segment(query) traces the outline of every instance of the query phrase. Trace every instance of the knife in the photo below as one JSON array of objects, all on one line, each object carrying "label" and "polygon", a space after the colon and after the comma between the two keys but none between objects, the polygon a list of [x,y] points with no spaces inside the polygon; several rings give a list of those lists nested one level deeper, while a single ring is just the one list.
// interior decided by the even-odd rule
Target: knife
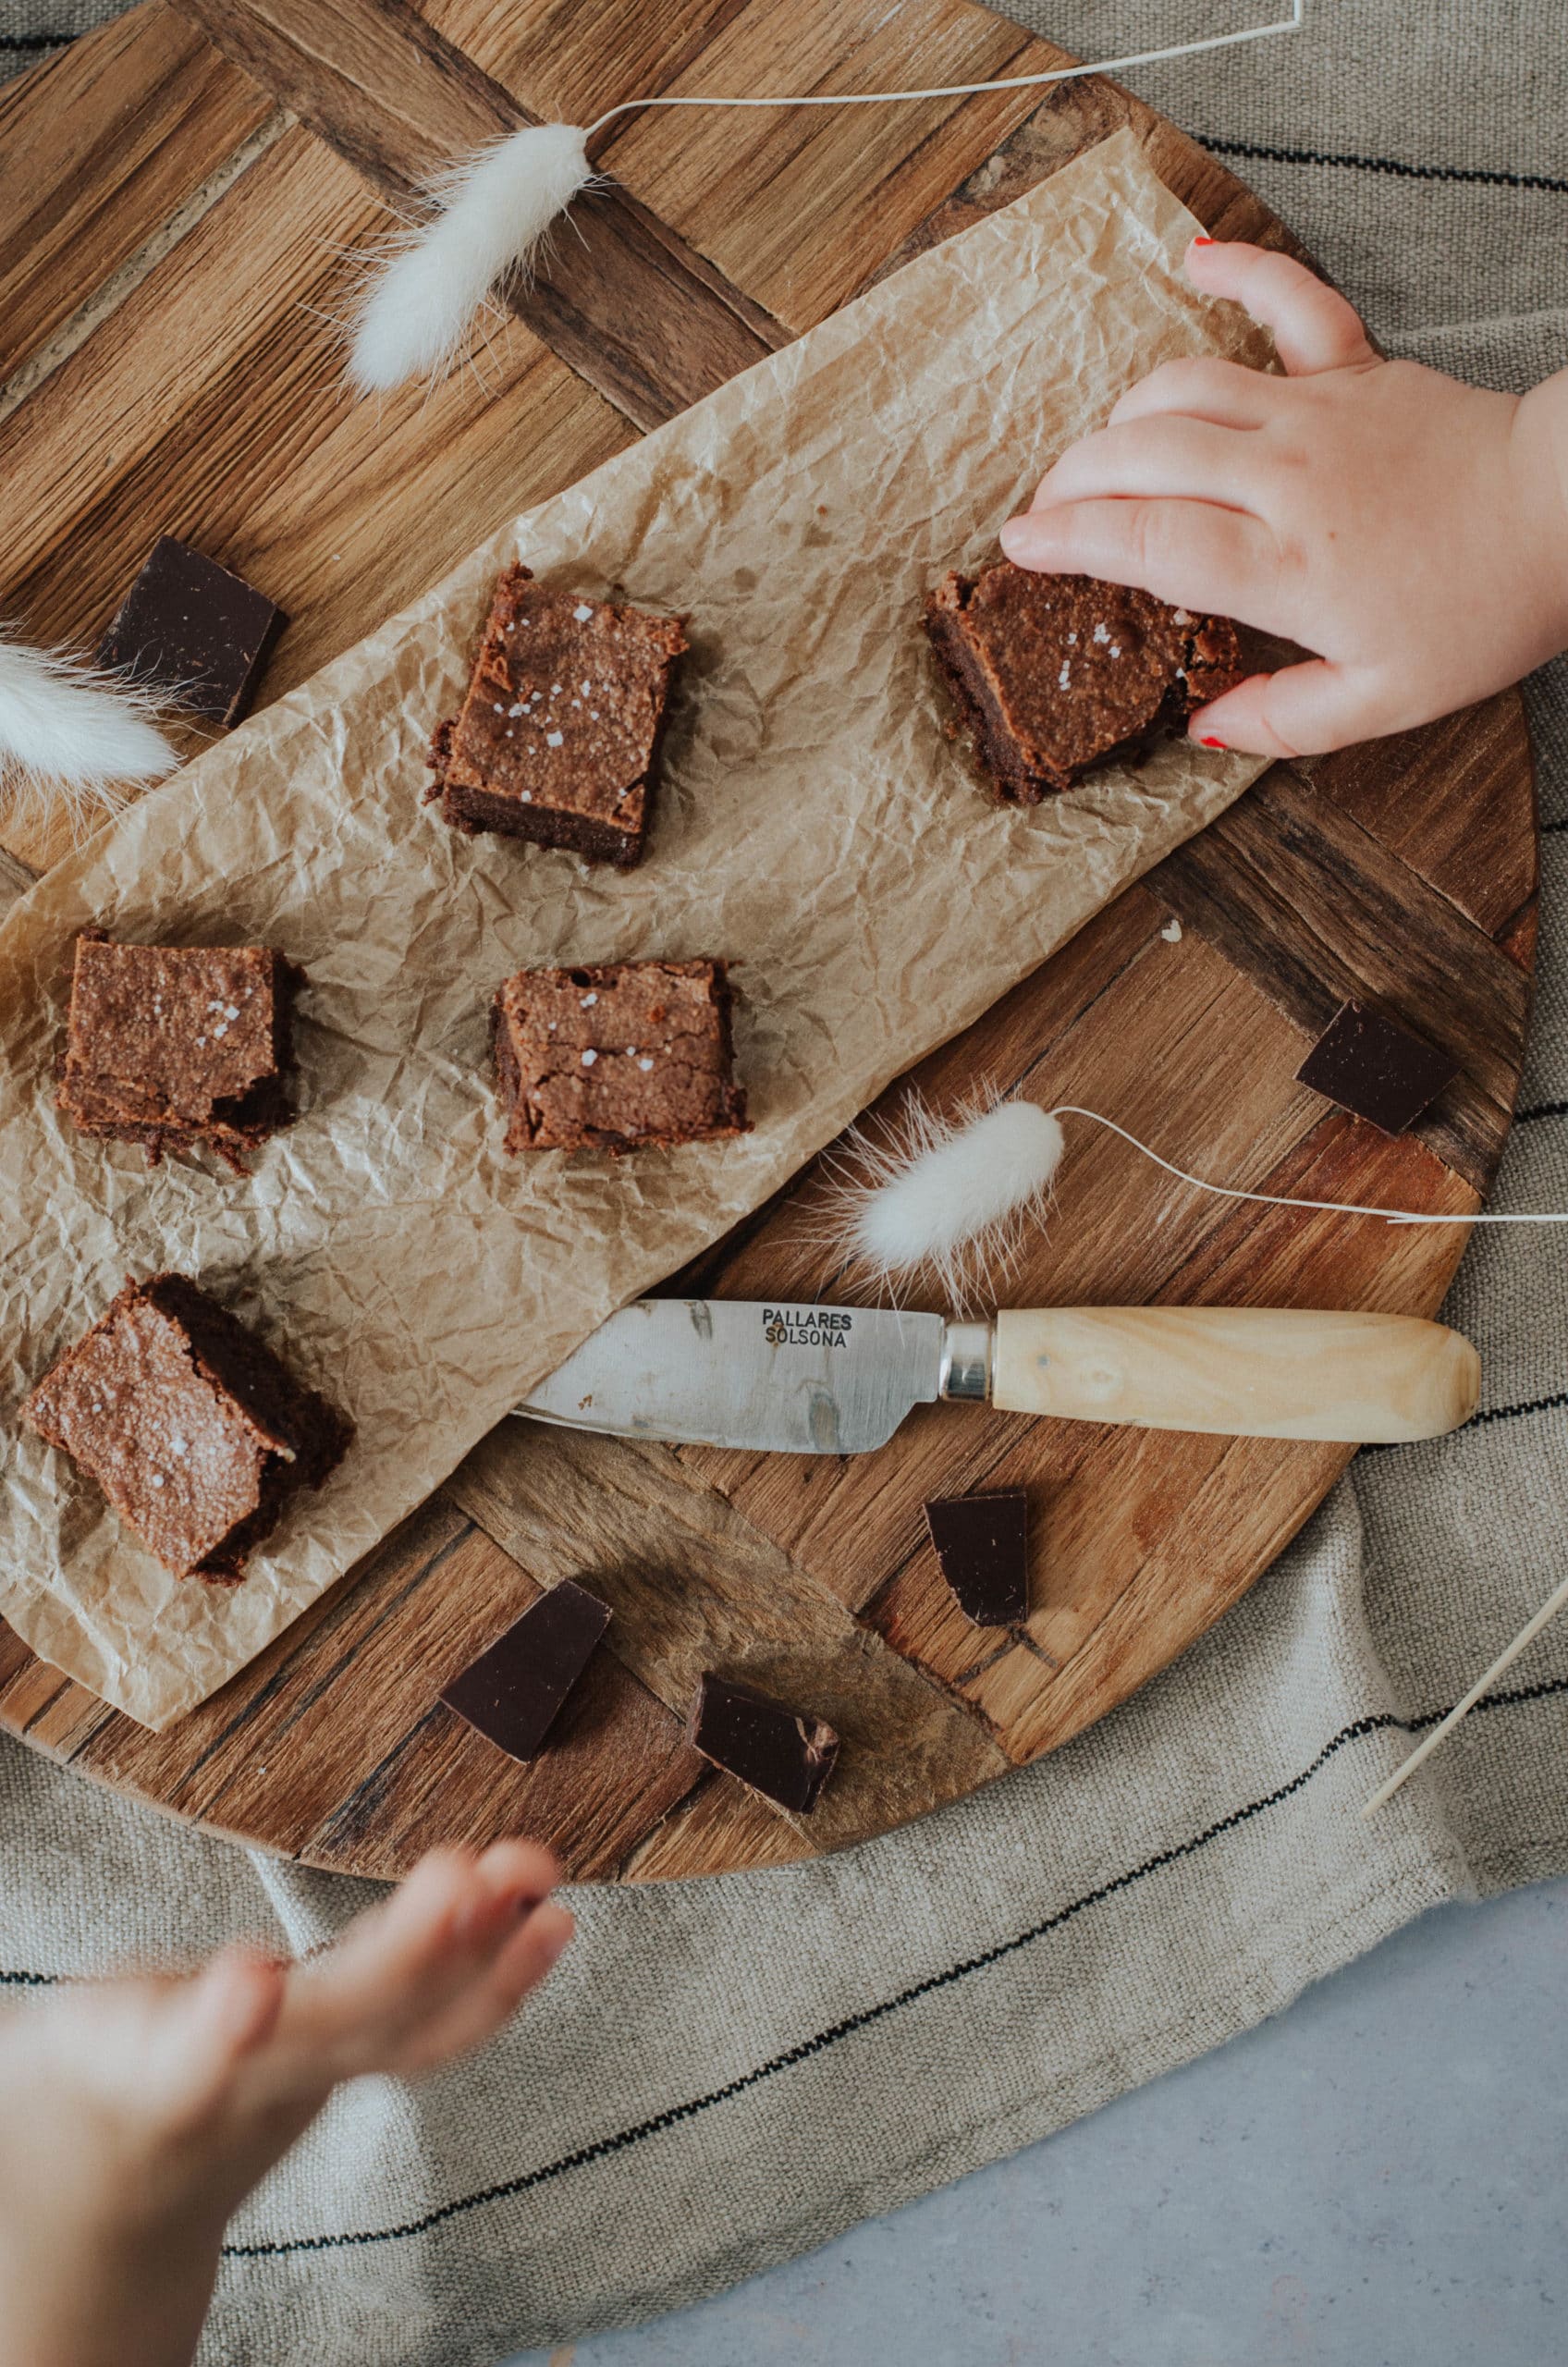
[{"label": "knife", "polygon": [[1170,1430],[1347,1442],[1391,1442],[1434,1437],[1468,1420],[1479,1401],[1479,1359],[1468,1340],[1433,1321],[1380,1313],[1176,1306],[999,1311],[992,1321],[947,1320],[938,1314],[813,1305],[656,1297],[634,1302],[612,1317],[515,1410],[527,1417],[622,1436],[790,1453],[853,1454],[884,1445],[914,1405],[944,1399],[990,1404],[999,1410]]}]

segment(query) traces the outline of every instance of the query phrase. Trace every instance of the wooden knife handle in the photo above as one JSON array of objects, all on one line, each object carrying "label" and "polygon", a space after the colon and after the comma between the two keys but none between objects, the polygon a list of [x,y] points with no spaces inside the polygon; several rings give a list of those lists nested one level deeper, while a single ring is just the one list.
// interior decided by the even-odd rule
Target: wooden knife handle
[{"label": "wooden knife handle", "polygon": [[1182,1431],[1352,1442],[1390,1442],[1437,1436],[1468,1420],[1478,1402],[1480,1371],[1476,1351],[1465,1338],[1441,1325],[1411,1317],[1371,1313],[1164,1306],[1001,1311],[997,1317],[991,1399],[1002,1410]]}]

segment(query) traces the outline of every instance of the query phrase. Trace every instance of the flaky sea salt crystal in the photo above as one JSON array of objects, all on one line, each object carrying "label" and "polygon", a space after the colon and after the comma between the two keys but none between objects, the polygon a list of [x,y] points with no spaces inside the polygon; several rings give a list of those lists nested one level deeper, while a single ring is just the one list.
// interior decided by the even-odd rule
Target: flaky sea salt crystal
[{"label": "flaky sea salt crystal", "polygon": [[581,622],[588,621],[591,618],[593,613],[592,607],[584,603],[580,603],[572,611],[574,620]]},{"label": "flaky sea salt crystal", "polygon": [[582,1063],[585,1067],[594,1065],[598,1056],[596,1051],[591,1049],[583,1050],[581,1056]]},{"label": "flaky sea salt crystal", "polygon": [[651,1057],[643,1056],[639,1059],[638,1066],[643,1072],[651,1071],[655,1064]]},{"label": "flaky sea salt crystal", "polygon": [[564,734],[557,730],[545,733],[545,744],[552,748],[559,748],[564,742]]},{"label": "flaky sea salt crystal", "polygon": [[1059,687],[1063,690],[1069,689],[1071,681],[1071,672],[1070,664],[1064,661],[1059,675]]},{"label": "flaky sea salt crystal", "polygon": [[583,995],[581,999],[581,1007],[584,1009],[589,1008],[597,1003],[598,998],[597,992],[592,991]]},{"label": "flaky sea salt crystal", "polygon": [[1093,638],[1096,644],[1103,645],[1109,643],[1110,638],[1109,631],[1104,622],[1096,622],[1093,630]]}]

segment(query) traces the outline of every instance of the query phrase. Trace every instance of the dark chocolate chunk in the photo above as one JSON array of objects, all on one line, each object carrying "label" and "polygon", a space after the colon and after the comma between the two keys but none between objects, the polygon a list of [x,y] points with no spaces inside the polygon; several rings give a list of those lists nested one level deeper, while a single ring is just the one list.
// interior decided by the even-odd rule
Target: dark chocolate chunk
[{"label": "dark chocolate chunk", "polygon": [[673,666],[687,647],[682,621],[536,584],[526,568],[513,564],[497,583],[463,706],[457,717],[437,727],[429,759],[444,820],[465,832],[496,831],[629,868],[641,860],[650,822]]},{"label": "dark chocolate chunk", "polygon": [[964,1616],[976,1625],[1000,1627],[1021,1625],[1028,1616],[1027,1551],[1027,1497],[1023,1488],[927,1502],[924,1510],[942,1576]]},{"label": "dark chocolate chunk", "polygon": [[104,636],[97,653],[101,666],[127,669],[136,681],[165,690],[174,701],[223,724],[234,725],[249,711],[266,660],[288,619],[284,611],[235,573],[170,535],[160,537]]},{"label": "dark chocolate chunk", "polygon": [[211,1146],[243,1173],[241,1156],[291,1121],[292,1003],[303,975],[273,948],[174,948],[117,942],[94,929],[77,939],[66,1049],[59,1070],[58,1105],[87,1135],[142,1144],[153,1164],[166,1151]]},{"label": "dark chocolate chunk", "polygon": [[129,1281],[82,1339],[64,1353],[25,1403],[23,1417],[45,1441],[67,1452],[100,1486],[116,1512],[173,1574],[231,1581],[242,1576],[245,1556],[274,1529],[288,1500],[304,1486],[320,1486],[341,1459],[353,1435],[353,1424],[337,1407],[298,1380],[264,1343],[188,1278],[168,1271],[142,1284]]},{"label": "dark chocolate chunk", "polygon": [[537,1600],[496,1641],[443,1690],[440,1699],[513,1759],[527,1762],[538,1754],[555,1720],[581,1677],[612,1616],[607,1605],[571,1580],[562,1579]]},{"label": "dark chocolate chunk", "polygon": [[520,973],[504,982],[492,1007],[492,1047],[498,1091],[508,1112],[506,1150],[597,1148],[616,1154],[746,1132],[745,1093],[733,1083],[729,992],[724,963],[694,959],[687,962],[635,962]]},{"label": "dark chocolate chunk", "polygon": [[972,580],[951,572],[926,598],[925,622],[956,712],[956,726],[973,733],[976,755],[1005,801],[1026,806],[1069,788],[1092,767],[1144,754],[1162,733],[1181,730],[1192,711],[1233,686],[1243,671],[1237,631],[1230,620],[1170,607],[1143,592],[1084,577],[1040,574],[1003,560]]},{"label": "dark chocolate chunk", "polygon": [[1346,1001],[1296,1073],[1299,1081],[1391,1135],[1403,1132],[1459,1073],[1459,1062],[1375,1010]]},{"label": "dark chocolate chunk", "polygon": [[742,1682],[725,1679],[710,1672],[703,1675],[688,1718],[687,1738],[701,1754],[785,1809],[797,1813],[810,1813],[833,1770],[839,1746],[839,1734],[823,1721],[793,1710]]}]

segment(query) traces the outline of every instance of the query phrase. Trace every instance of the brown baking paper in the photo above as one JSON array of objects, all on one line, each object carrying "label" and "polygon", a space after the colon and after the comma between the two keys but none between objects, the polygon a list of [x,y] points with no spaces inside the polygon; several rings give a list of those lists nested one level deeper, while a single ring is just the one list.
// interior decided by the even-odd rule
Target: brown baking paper
[{"label": "brown baking paper", "polygon": [[[1025,813],[988,806],[949,742],[918,619],[923,593],[949,566],[981,561],[1048,460],[1160,360],[1199,350],[1268,359],[1237,311],[1199,300],[1179,268],[1194,223],[1123,133],[879,287],[495,537],[421,601],[144,798],[32,889],[0,927],[0,1404],[6,1469],[0,1532],[0,1611],[35,1651],[144,1724],[161,1727],[218,1688],[423,1498],[514,1404],[616,1307],[677,1269],[775,1190],[908,1064],[972,1021],[1130,882],[1234,800],[1263,766],[1180,744]],[[354,1416],[358,1442],[324,1491],[302,1497],[237,1588],[171,1578],[108,1512],[96,1488],[18,1424],[20,1398],[123,1282],[172,1265],[202,1280]],[[458,703],[494,575],[515,556],[551,581],[688,616],[692,650],[679,685],[649,857],[631,874],[446,828],[422,800],[430,730]],[[135,939],[276,944],[310,973],[298,1026],[302,1115],[254,1159],[250,1180],[80,1138],[53,1104],[74,937],[91,923]],[[486,1055],[486,1011],[496,982],[521,965],[707,954],[738,958],[737,1054],[756,1128],[744,1139],[623,1158],[505,1155]]]}]

